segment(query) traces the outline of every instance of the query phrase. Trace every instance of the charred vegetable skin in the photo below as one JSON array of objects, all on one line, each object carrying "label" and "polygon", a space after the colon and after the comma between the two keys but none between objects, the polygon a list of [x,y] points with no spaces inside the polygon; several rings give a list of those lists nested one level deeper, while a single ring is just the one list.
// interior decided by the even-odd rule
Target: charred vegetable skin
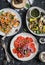
[{"label": "charred vegetable skin", "polygon": [[16,53],[19,58],[29,57],[31,54],[36,52],[35,43],[34,45],[33,39],[28,37],[24,38],[23,36],[19,36],[14,42],[14,49],[12,49],[12,50],[15,55]]}]

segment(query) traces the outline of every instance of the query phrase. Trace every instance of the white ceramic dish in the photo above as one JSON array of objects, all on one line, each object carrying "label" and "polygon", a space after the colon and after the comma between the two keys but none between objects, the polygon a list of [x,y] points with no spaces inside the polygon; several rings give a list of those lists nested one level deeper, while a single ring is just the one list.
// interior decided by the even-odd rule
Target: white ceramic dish
[{"label": "white ceramic dish", "polygon": [[40,61],[45,62],[45,55],[44,57],[45,51],[44,51],[40,53],[39,56]]},{"label": "white ceramic dish", "polygon": [[29,13],[30,15],[30,10],[34,9],[38,9],[40,12],[41,14],[41,12],[45,13],[45,10],[42,9],[38,7],[32,7],[27,11],[26,18],[26,24],[29,31],[33,34],[37,36],[45,36],[45,34],[37,34],[32,31],[29,27],[29,23],[28,18],[30,17]]},{"label": "white ceramic dish", "polygon": [[12,6],[16,8],[24,8],[26,4],[26,0],[23,0],[23,2],[19,4],[15,4],[14,1],[11,2]]},{"label": "white ceramic dish", "polygon": [[[14,57],[15,58],[21,61],[27,61],[33,59],[36,55],[38,51],[39,46],[36,39],[35,38],[35,37],[28,33],[19,33],[21,34],[17,34],[12,40],[10,44],[10,48],[11,52]],[[12,49],[14,48],[14,42],[17,38],[18,36],[29,37],[33,38],[34,42],[35,42],[36,52],[30,55],[29,57],[20,58],[19,59],[17,55],[13,53]]]},{"label": "white ceramic dish", "polygon": [[[28,9],[26,6],[26,5],[25,5],[22,9],[21,7],[21,10],[23,10],[23,8]],[[12,6],[11,1],[11,0],[6,0],[11,4]],[[29,5],[29,1],[27,0],[26,0],[26,4],[27,4],[28,3]],[[15,8],[17,11],[20,10],[18,7],[17,9]],[[32,3],[32,2],[31,1],[31,3]]]},{"label": "white ceramic dish", "polygon": [[[16,14],[16,18],[18,18],[20,22],[19,26],[15,28],[13,26],[11,30],[7,35],[7,36],[11,36],[17,33],[18,32],[21,26],[21,24],[22,24],[20,15],[14,10],[9,8],[3,8],[5,9],[2,9],[1,8],[0,13],[1,11],[8,12],[8,11],[14,14]],[[0,30],[0,35],[4,36],[6,34],[4,33],[1,31]],[[17,29],[18,31],[16,31]]]},{"label": "white ceramic dish", "polygon": [[31,11],[35,9],[37,9],[39,12],[39,16],[35,18],[39,18],[41,14],[40,10],[38,9],[40,8],[36,8],[32,7],[34,8],[30,8],[30,15],[33,19],[34,18],[31,14]]}]

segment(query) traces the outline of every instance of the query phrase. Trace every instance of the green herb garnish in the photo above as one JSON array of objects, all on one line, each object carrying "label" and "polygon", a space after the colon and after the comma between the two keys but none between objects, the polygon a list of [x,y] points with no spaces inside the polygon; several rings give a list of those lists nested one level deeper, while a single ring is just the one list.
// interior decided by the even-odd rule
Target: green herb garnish
[{"label": "green herb garnish", "polygon": [[29,8],[30,8],[30,4],[26,3],[26,7]]},{"label": "green herb garnish", "polygon": [[38,17],[39,15],[39,10],[35,9],[34,8],[31,12],[31,15],[34,17]]}]

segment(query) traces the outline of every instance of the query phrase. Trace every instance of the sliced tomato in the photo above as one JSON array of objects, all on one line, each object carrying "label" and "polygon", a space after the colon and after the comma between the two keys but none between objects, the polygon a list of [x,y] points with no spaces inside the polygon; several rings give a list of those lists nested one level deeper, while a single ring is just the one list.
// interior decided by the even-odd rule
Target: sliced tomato
[{"label": "sliced tomato", "polygon": [[13,53],[17,53],[18,52],[15,48],[11,51],[13,51]]},{"label": "sliced tomato", "polygon": [[35,44],[32,42],[31,42],[27,45],[31,48],[35,47]]},{"label": "sliced tomato", "polygon": [[24,39],[24,37],[20,36],[16,39],[18,40],[19,40],[19,41]]},{"label": "sliced tomato", "polygon": [[17,52],[17,56],[20,58],[23,58],[23,56],[20,52],[18,54]]},{"label": "sliced tomato", "polygon": [[14,47],[19,48],[21,47],[20,42],[19,44],[16,40],[16,42],[14,42]]},{"label": "sliced tomato", "polygon": [[31,51],[33,53],[37,52],[36,51],[36,48],[34,46]]},{"label": "sliced tomato", "polygon": [[14,47],[18,48],[19,46],[19,45],[16,41],[14,44]]},{"label": "sliced tomato", "polygon": [[33,39],[31,38],[29,38],[31,43],[32,41],[33,43]]},{"label": "sliced tomato", "polygon": [[33,39],[28,37],[26,37],[27,44],[28,43],[33,42]]},{"label": "sliced tomato", "polygon": [[26,55],[26,57],[29,57],[31,54],[31,52],[28,52]]},{"label": "sliced tomato", "polygon": [[32,42],[28,44],[28,47],[31,48],[31,52],[34,53],[36,52],[35,44]]}]

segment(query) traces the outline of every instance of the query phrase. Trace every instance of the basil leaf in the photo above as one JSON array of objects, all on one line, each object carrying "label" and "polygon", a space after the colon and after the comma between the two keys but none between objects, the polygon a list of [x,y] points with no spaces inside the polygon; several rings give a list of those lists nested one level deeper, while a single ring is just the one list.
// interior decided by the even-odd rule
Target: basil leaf
[{"label": "basil leaf", "polygon": [[30,8],[30,4],[27,3],[26,6],[28,8]]}]

